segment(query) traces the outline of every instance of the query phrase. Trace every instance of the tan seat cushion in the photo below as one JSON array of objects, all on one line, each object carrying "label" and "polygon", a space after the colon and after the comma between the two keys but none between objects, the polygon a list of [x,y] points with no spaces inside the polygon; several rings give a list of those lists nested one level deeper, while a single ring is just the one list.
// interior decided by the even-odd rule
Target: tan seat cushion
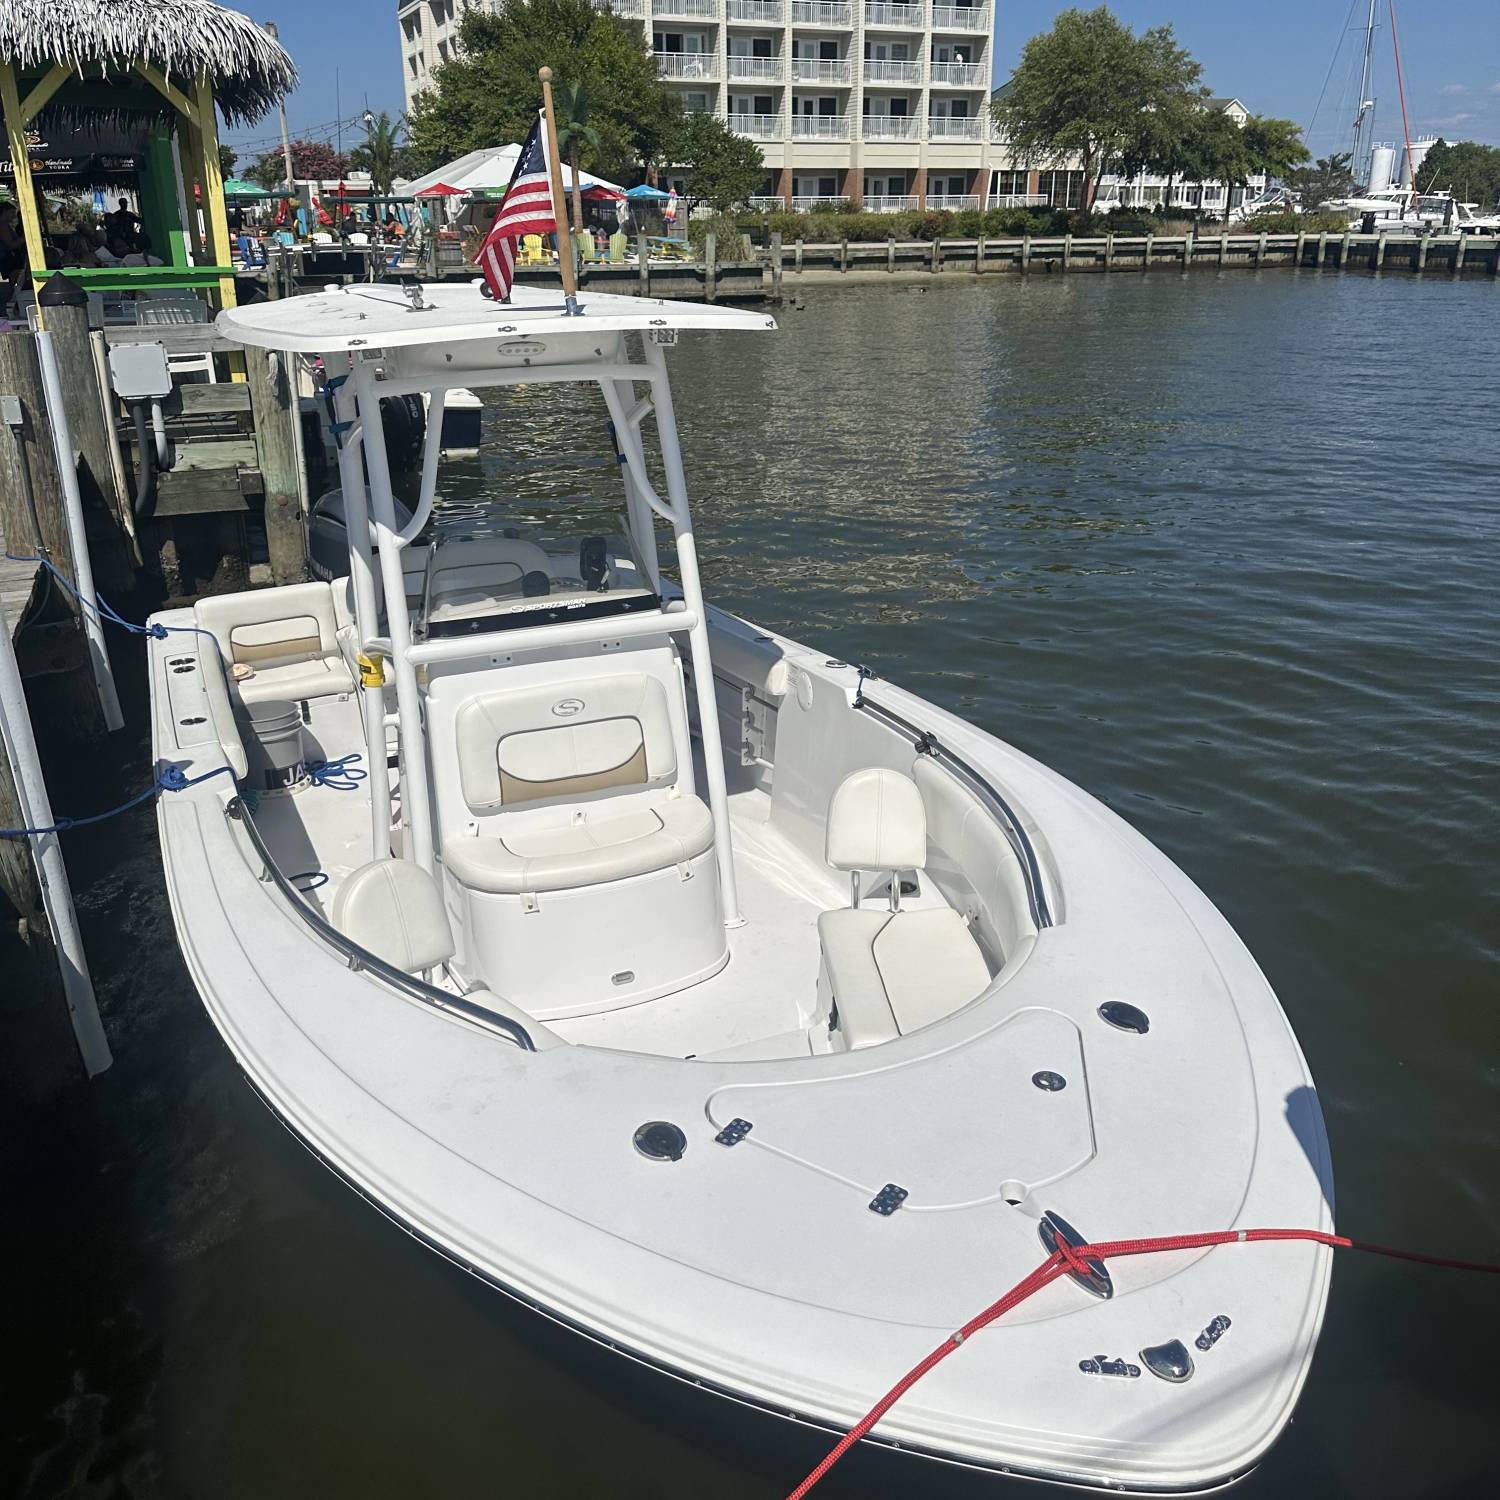
[{"label": "tan seat cushion", "polygon": [[961,916],[949,908],[899,911],[866,907],[824,912],[817,922],[823,957],[846,1043],[851,1050],[889,1041],[938,1021],[975,999],[990,982],[989,968]]},{"label": "tan seat cushion", "polygon": [[246,704],[271,700],[293,701],[351,693],[354,689],[353,677],[342,653],[333,656],[271,666],[255,666],[253,676],[235,681],[234,686],[240,700]]},{"label": "tan seat cushion", "polygon": [[625,811],[608,811],[608,803],[596,804],[564,827],[524,827],[497,833],[451,836],[444,841],[443,858],[448,869],[464,886],[488,893],[515,894],[572,889],[650,873],[689,861],[713,846],[713,821],[709,809],[698,797],[684,796]]}]

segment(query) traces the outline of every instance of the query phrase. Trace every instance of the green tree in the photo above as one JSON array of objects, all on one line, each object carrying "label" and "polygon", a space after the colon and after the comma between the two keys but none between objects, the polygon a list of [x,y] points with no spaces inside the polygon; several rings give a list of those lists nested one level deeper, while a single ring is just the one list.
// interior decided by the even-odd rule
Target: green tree
[{"label": "green tree", "polygon": [[1294,121],[1284,118],[1253,115],[1246,122],[1243,131],[1251,175],[1262,174],[1268,178],[1287,180],[1294,169],[1309,161],[1312,157],[1303,140],[1301,129]]},{"label": "green tree", "polygon": [[1186,143],[1190,139],[1209,92],[1205,88],[1189,88],[1170,96],[1157,106],[1142,111],[1135,130],[1122,148],[1118,164],[1120,172],[1128,180],[1142,173],[1161,175],[1166,179],[1162,200],[1164,208],[1170,208],[1174,185],[1184,169]]},{"label": "green tree", "polygon": [[1456,200],[1477,202],[1484,211],[1492,210],[1500,200],[1500,148],[1470,141],[1450,143],[1440,138],[1423,160],[1418,173],[1419,186],[1424,191],[1451,190]]},{"label": "green tree", "polygon": [[1072,9],[1060,13],[1051,30],[1028,40],[1015,74],[997,96],[993,109],[997,124],[1015,152],[1024,159],[1056,166],[1072,158],[1081,159],[1086,183],[1085,211],[1092,211],[1101,172],[1125,157],[1140,139],[1148,113],[1175,111],[1197,82],[1202,68],[1177,42],[1171,26],[1151,28],[1138,36],[1102,5],[1091,11]]},{"label": "green tree", "polygon": [[1224,110],[1204,109],[1199,114],[1182,147],[1184,179],[1201,187],[1206,182],[1221,181],[1226,184],[1226,209],[1233,186],[1244,182],[1251,173],[1251,158],[1244,130]]},{"label": "green tree", "polygon": [[227,179],[232,176],[238,159],[238,153],[230,146],[220,143],[218,149],[220,173],[223,178]]},{"label": "green tree", "polygon": [[366,142],[349,153],[349,167],[370,173],[374,193],[378,196],[388,195],[401,165],[402,149],[397,138],[404,122],[401,118],[393,121],[387,111],[381,111],[379,115],[366,115]]},{"label": "green tree", "polygon": [[1356,186],[1351,166],[1352,154],[1346,152],[1319,159],[1313,165],[1299,167],[1289,173],[1287,179],[1289,186],[1300,194],[1305,208],[1312,209],[1333,199],[1349,197]]},{"label": "green tree", "polygon": [[408,119],[408,137],[416,170],[430,170],[470,150],[524,140],[542,102],[537,70],[545,65],[553,69],[555,95],[574,82],[586,88],[590,102],[588,126],[597,134],[598,146],[580,141],[581,164],[606,176],[624,176],[638,163],[657,160],[677,108],[659,75],[643,29],[586,0],[503,0],[496,14],[469,9],[460,22],[458,54],[437,68],[432,86],[417,96]]},{"label": "green tree", "polygon": [[584,85],[575,80],[559,87],[554,93],[555,121],[559,151],[566,156],[572,177],[572,199],[573,229],[576,236],[583,230],[582,196],[580,177],[580,153],[585,146],[596,158],[602,146],[600,134],[588,123],[593,101]]},{"label": "green tree", "polygon": [[758,190],[766,173],[761,152],[754,143],[729,129],[724,123],[706,112],[685,112],[668,138],[667,153],[670,165],[683,170],[691,198],[708,204],[717,214],[742,206]]}]

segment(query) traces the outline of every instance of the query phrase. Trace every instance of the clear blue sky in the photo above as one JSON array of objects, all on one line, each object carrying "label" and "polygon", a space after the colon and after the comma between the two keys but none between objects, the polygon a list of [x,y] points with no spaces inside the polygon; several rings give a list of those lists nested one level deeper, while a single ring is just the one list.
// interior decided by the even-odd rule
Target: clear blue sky
[{"label": "clear blue sky", "polygon": [[[1171,22],[1181,42],[1205,65],[1205,82],[1217,93],[1237,95],[1252,110],[1310,123],[1341,37],[1344,41],[1308,141],[1319,156],[1346,146],[1357,94],[1358,36],[1344,34],[1346,22],[1363,24],[1366,0],[1292,0],[1113,0],[1114,12],[1135,29]],[[302,85],[287,103],[292,135],[331,139],[342,111],[345,150],[363,136],[355,120],[366,104],[398,114],[404,104],[395,0],[241,0],[237,7],[259,21],[274,20],[301,73]],[[1500,144],[1500,21],[1495,0],[1397,0],[1412,131]],[[999,7],[996,72],[1003,80],[1027,38],[1048,27],[1062,6],[1044,0],[995,0]],[[1396,141],[1401,134],[1385,3],[1380,0],[1376,85],[1378,138]],[[232,132],[226,138],[247,156],[274,144],[275,116],[246,131]]]}]

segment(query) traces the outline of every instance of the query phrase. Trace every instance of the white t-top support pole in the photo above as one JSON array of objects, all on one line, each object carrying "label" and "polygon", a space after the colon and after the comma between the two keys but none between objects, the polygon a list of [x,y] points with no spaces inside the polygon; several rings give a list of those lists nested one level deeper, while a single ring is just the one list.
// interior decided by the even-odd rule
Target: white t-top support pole
[{"label": "white t-top support pole", "polygon": [[402,820],[404,828],[403,855],[431,874],[435,864],[421,700],[414,666],[408,656],[411,634],[389,467],[380,412],[380,393],[370,365],[356,360],[353,376],[370,489],[400,718]]},{"label": "white t-top support pole", "polygon": [[[339,435],[338,463],[348,547],[358,654],[364,654],[368,642],[380,634],[380,620],[359,441],[352,426]],[[383,686],[361,686],[359,690],[367,753],[372,859],[384,859],[390,856],[391,794],[384,721],[385,703]],[[355,422],[356,404],[349,380],[334,389],[334,412],[337,422]],[[348,356],[330,356],[324,361],[332,379],[349,373]]]},{"label": "white t-top support pole", "polygon": [[679,575],[687,608],[696,618],[689,640],[709,801],[715,828],[715,848],[725,926],[735,927],[745,922],[739,911],[726,778],[706,620],[683,463],[664,353],[660,346],[649,342],[645,344],[668,500],[672,511]]},{"label": "white t-top support pole", "polygon": [[[88,1076],[94,1076],[109,1068],[113,1059],[99,1015],[58,834],[48,833],[29,836],[44,905],[58,951],[63,988],[78,1049]],[[8,621],[0,606],[0,737],[13,769],[20,812],[27,827],[52,827],[54,820]]]}]

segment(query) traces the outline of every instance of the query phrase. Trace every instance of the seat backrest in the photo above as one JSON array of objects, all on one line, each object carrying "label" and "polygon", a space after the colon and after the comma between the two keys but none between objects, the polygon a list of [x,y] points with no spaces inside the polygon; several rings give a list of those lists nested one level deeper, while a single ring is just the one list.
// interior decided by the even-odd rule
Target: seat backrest
[{"label": "seat backrest", "polygon": [[839,870],[892,872],[926,867],[926,816],[920,792],[911,778],[888,768],[871,767],[852,772],[839,786],[830,801],[826,835],[826,860]]},{"label": "seat backrest", "polygon": [[414,973],[434,968],[452,956],[455,946],[441,892],[433,877],[409,860],[386,858],[363,865],[351,873],[340,886],[333,905],[332,920],[338,930],[361,947],[404,972]]},{"label": "seat backrest", "polygon": [[658,678],[638,673],[623,674],[492,692],[474,697],[460,707],[453,720],[462,796],[472,814],[485,815],[543,802],[571,801],[674,784],[677,777],[677,756],[666,688]]},{"label": "seat backrest", "polygon": [[337,652],[337,621],[332,591],[328,583],[315,582],[229,595],[205,597],[194,606],[195,622],[216,636],[225,662],[261,666],[278,665],[311,660]]}]

